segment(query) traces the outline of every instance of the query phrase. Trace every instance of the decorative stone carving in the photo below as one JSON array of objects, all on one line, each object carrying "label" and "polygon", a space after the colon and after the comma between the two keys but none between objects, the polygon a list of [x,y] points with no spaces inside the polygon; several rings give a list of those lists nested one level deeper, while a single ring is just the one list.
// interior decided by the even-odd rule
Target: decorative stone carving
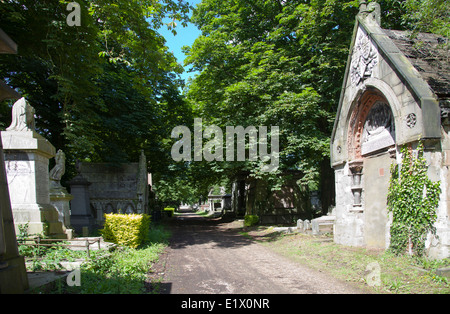
[{"label": "decorative stone carving", "polygon": [[49,189],[50,201],[53,206],[57,209],[58,213],[58,219],[63,225],[63,230],[69,240],[73,237],[73,230],[69,228],[71,224],[70,219],[70,202],[73,198],[73,196],[67,192],[67,191],[60,183],[61,178],[65,172],[65,155],[62,150],[58,150],[55,157],[56,165],[50,170],[49,177]]},{"label": "decorative stone carving", "polygon": [[363,160],[355,160],[349,163],[349,165],[352,175],[352,183],[351,188],[353,196],[354,201],[353,204],[354,207],[361,207],[362,205],[362,198],[361,200],[362,193],[362,189],[361,180],[363,165]]},{"label": "decorative stone carving", "polygon": [[33,107],[28,103],[24,97],[20,98],[13,106],[12,111],[12,121],[10,126],[5,130],[10,131],[35,131],[35,122],[34,115],[35,111]]},{"label": "decorative stone carving", "polygon": [[65,156],[64,152],[60,149],[59,149],[56,154],[55,159],[56,164],[55,165],[50,171],[49,175],[50,183],[50,188],[60,188],[62,187],[60,183],[61,177],[64,175],[65,171]]},{"label": "decorative stone carving", "polygon": [[360,32],[357,38],[353,49],[353,53],[352,60],[350,68],[350,75],[352,84],[356,86],[360,84],[363,80],[371,76],[374,66],[378,63],[377,56],[377,51],[370,38],[366,33]]},{"label": "decorative stone carving", "polygon": [[405,121],[408,128],[412,128],[416,125],[417,119],[416,114],[412,113],[411,113],[407,115]]},{"label": "decorative stone carving", "polygon": [[34,234],[44,233],[49,236],[58,238],[66,237],[63,221],[59,219],[58,211],[51,202],[50,198],[48,160],[55,156],[55,148],[50,142],[35,131],[34,108],[22,97],[14,105],[12,109],[12,122],[6,131],[1,132],[2,141],[4,148],[5,167],[7,171],[7,180],[12,210],[14,217],[14,223],[17,230],[19,225],[28,224],[28,234]]},{"label": "decorative stone carving", "polygon": [[395,129],[393,116],[389,105],[380,101],[373,105],[365,121],[361,141],[361,149],[362,155],[377,151],[395,144]]}]

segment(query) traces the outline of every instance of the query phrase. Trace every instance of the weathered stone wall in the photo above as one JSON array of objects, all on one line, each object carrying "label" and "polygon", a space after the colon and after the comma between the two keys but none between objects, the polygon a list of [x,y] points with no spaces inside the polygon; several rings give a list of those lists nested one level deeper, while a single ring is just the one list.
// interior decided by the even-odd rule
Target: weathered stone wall
[{"label": "weathered stone wall", "polygon": [[[82,163],[80,167],[81,175],[90,183],[89,188],[89,195],[91,207],[93,215],[100,224],[103,220],[104,213],[115,213],[119,212],[126,213],[142,213],[147,211],[148,197],[147,182],[140,184],[138,180],[142,180],[142,176],[139,163],[108,164],[106,163]],[[145,189],[141,196],[138,195],[140,189]],[[144,168],[145,174],[147,178],[147,172]]]}]

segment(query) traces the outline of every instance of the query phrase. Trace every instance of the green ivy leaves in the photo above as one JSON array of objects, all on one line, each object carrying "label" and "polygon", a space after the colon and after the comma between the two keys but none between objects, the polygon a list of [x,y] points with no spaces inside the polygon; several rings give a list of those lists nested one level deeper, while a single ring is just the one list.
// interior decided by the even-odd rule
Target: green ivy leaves
[{"label": "green ivy leaves", "polygon": [[415,254],[420,256],[424,254],[426,237],[429,232],[435,235],[435,229],[434,224],[437,218],[436,209],[438,206],[440,194],[440,182],[432,182],[427,175],[427,164],[423,154],[423,143],[420,141],[417,149],[417,156],[414,155],[413,151],[405,146],[401,149],[403,159],[401,165],[391,165],[391,177],[387,200],[388,209],[392,214],[393,219],[390,231],[391,235],[390,249],[396,254],[400,254],[406,251],[411,255]]}]

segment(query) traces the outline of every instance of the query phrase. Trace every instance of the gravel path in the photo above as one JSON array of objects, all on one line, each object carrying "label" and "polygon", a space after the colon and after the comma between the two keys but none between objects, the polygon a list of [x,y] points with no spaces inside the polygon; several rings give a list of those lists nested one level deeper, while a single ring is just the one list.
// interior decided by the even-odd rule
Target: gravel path
[{"label": "gravel path", "polygon": [[266,247],[238,234],[235,228],[230,228],[231,224],[223,222],[219,219],[206,219],[194,214],[185,213],[178,216],[171,226],[173,234],[170,246],[160,259],[156,275],[162,277],[160,292],[166,294],[272,294],[351,293],[365,293],[351,285],[337,280],[325,274],[289,260]]}]

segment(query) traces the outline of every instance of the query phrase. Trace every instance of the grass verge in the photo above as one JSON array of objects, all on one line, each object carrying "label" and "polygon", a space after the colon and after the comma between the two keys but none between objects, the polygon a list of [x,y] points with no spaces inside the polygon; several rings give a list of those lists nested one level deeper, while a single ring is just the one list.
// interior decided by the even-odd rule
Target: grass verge
[{"label": "grass verge", "polygon": [[[56,281],[50,290],[35,289],[32,293],[82,294],[139,294],[147,292],[145,284],[146,284],[147,276],[152,270],[152,265],[157,262],[160,253],[162,253],[167,246],[167,242],[170,236],[169,232],[165,230],[163,226],[152,225],[145,242],[136,249],[121,247],[112,252],[104,250],[92,251],[90,259],[80,267],[80,285],[68,286],[65,279]],[[51,259],[43,255],[44,260],[56,262],[60,260],[59,255],[55,256],[53,251]],[[54,266],[47,265],[42,270],[54,269]],[[67,250],[61,250],[60,254],[68,255]],[[84,253],[77,252],[77,257]]]},{"label": "grass verge", "polygon": [[[450,259],[439,261],[434,261],[424,258],[412,258],[408,256],[397,256],[385,250],[373,250],[344,246],[334,243],[331,236],[314,236],[302,233],[284,234],[267,227],[257,227],[253,228],[244,228],[242,234],[270,248],[274,251],[292,260],[329,274],[340,279],[366,288],[373,293],[391,293],[450,294],[450,284],[448,279],[435,274],[435,268],[450,266]],[[378,271],[374,272],[375,270],[371,265],[377,265]],[[379,277],[372,277],[378,273]]]}]

